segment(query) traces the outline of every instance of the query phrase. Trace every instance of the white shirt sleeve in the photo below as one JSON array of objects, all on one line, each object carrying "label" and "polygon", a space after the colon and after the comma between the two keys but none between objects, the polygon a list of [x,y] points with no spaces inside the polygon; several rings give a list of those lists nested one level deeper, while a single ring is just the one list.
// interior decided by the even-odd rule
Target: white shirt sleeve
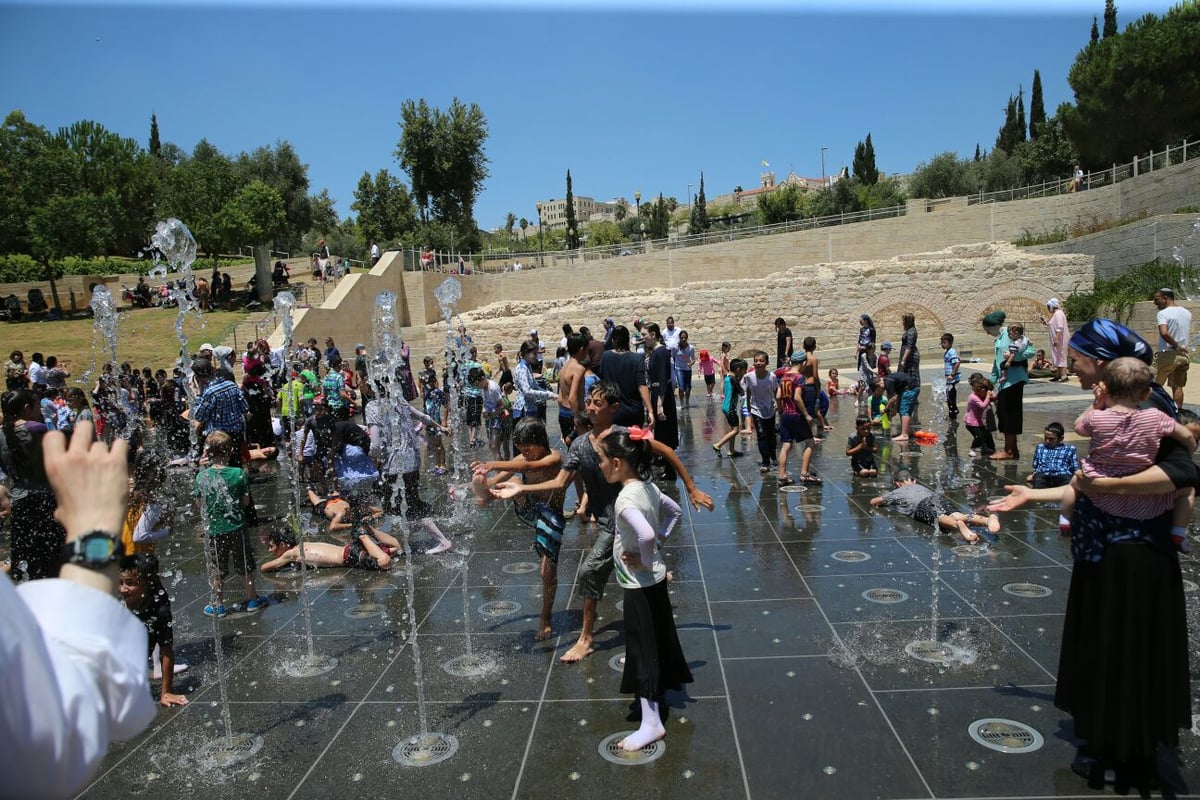
[{"label": "white shirt sleeve", "polygon": [[15,589],[8,580],[0,580],[0,725],[0,774],[4,775],[4,793],[16,797],[70,796],[78,792],[95,773],[111,742],[133,738],[151,722],[156,714],[146,674],[147,636],[143,624],[113,598],[71,581],[47,579],[34,581]]}]

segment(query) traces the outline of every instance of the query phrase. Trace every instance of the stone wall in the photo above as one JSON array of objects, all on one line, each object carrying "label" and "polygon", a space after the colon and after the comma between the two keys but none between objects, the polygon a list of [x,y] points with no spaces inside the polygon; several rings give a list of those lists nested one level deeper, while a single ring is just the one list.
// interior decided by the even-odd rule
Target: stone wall
[{"label": "stone wall", "polygon": [[[479,345],[501,342],[510,353],[536,327],[552,355],[564,322],[589,325],[598,332],[607,316],[629,326],[635,316],[662,324],[671,314],[697,347],[717,350],[722,339],[730,341],[737,355],[760,349],[775,353],[774,318],[784,316],[799,342],[804,336],[815,336],[829,363],[847,363],[858,331],[858,314],[867,313],[875,320],[880,340],[900,340],[900,316],[908,310],[915,314],[927,363],[936,358],[938,337],[943,330],[955,333],[961,351],[990,351],[990,340],[979,327],[981,316],[999,307],[1008,311],[1010,321],[1022,321],[1035,340],[1045,332],[1037,321],[1049,297],[1063,294],[1063,287],[1091,288],[1092,257],[1075,254],[1032,254],[1004,243],[984,243],[878,260],[795,267],[762,277],[689,282],[677,286],[629,290],[620,287],[574,294],[568,307],[555,296],[499,301],[460,315]],[[404,331],[415,353],[439,353],[444,339],[444,326],[436,324]]]},{"label": "stone wall", "polygon": [[1169,262],[1174,258],[1174,247],[1179,247],[1188,264],[1200,264],[1200,234],[1196,231],[1200,223],[1200,214],[1172,214],[1152,217],[1115,228],[1061,242],[1030,247],[1029,251],[1043,253],[1084,253],[1094,256],[1096,279],[1105,279],[1120,276],[1156,258]]}]

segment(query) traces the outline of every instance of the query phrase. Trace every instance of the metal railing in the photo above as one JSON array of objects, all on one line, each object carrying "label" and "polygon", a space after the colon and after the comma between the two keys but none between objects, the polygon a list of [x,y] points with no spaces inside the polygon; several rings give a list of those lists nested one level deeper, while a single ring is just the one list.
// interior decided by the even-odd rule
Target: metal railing
[{"label": "metal railing", "polygon": [[1200,143],[1184,140],[1181,144],[1168,147],[1163,151],[1136,157],[1129,162],[1113,165],[1108,169],[1084,173],[1081,187],[1075,188],[1073,177],[1067,177],[1029,186],[988,192],[980,192],[968,197],[968,205],[1059,195],[1112,185],[1134,177],[1200,157]]}]

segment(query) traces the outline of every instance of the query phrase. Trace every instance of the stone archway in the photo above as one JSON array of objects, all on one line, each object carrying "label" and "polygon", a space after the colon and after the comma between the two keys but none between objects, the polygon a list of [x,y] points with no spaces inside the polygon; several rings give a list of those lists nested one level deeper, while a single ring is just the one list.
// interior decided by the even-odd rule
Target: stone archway
[{"label": "stone archway", "polygon": [[[934,300],[928,295],[915,290],[901,290],[887,292],[872,299],[861,313],[869,314],[875,324],[877,330],[890,331],[900,331],[901,316],[906,313],[914,314],[918,329],[933,330],[937,336],[945,329],[945,321],[954,316],[952,311],[943,300]],[[880,341],[892,335],[880,332]]]},{"label": "stone archway", "polygon": [[1027,336],[1031,334],[1031,325],[1038,324],[1038,316],[1046,314],[1046,301],[1055,294],[1053,290],[1040,283],[1025,281],[1002,283],[985,293],[982,299],[986,300],[986,304],[979,306],[974,318],[977,322],[987,314],[996,310],[1004,310],[1008,323],[1019,322],[1025,326]]}]

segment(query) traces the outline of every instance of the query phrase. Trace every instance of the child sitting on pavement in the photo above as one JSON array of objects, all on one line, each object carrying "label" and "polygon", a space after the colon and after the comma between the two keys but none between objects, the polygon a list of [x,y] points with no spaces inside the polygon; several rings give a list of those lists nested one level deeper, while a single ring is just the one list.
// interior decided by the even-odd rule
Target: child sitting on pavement
[{"label": "child sitting on pavement", "polygon": [[1036,446],[1032,464],[1033,472],[1025,479],[1036,489],[1064,486],[1070,482],[1079,465],[1076,446],[1064,442],[1065,430],[1059,422],[1050,422],[1044,430],[1044,441]]},{"label": "child sitting on pavement", "polygon": [[878,474],[875,454],[879,449],[871,429],[871,420],[865,416],[860,416],[855,419],[856,432],[848,438],[845,454],[851,457],[851,466],[853,474],[859,477],[874,477]]},{"label": "child sitting on pavement", "polygon": [[979,539],[979,535],[968,526],[985,527],[992,535],[1000,531],[999,518],[994,514],[985,516],[960,512],[946,498],[936,496],[932,489],[919,485],[907,469],[900,469],[895,474],[896,489],[870,500],[871,506],[886,506],[906,515],[918,522],[928,525],[936,523],[941,530],[957,534],[966,542],[973,543]]},{"label": "child sitting on pavement", "polygon": [[[492,488],[502,482],[515,480],[515,474],[520,473],[522,482],[532,484],[545,482],[557,475],[562,462],[561,453],[551,449],[544,423],[534,417],[525,417],[515,426],[513,443],[519,455],[508,461],[475,462],[471,465],[473,473],[472,486],[481,506],[501,496]],[[551,622],[553,604],[558,582],[557,569],[565,521],[563,514],[565,491],[558,489],[514,497],[514,509],[519,519],[535,529],[534,549],[541,556],[540,571],[543,587],[542,606],[536,640],[547,640],[553,633]]]}]

